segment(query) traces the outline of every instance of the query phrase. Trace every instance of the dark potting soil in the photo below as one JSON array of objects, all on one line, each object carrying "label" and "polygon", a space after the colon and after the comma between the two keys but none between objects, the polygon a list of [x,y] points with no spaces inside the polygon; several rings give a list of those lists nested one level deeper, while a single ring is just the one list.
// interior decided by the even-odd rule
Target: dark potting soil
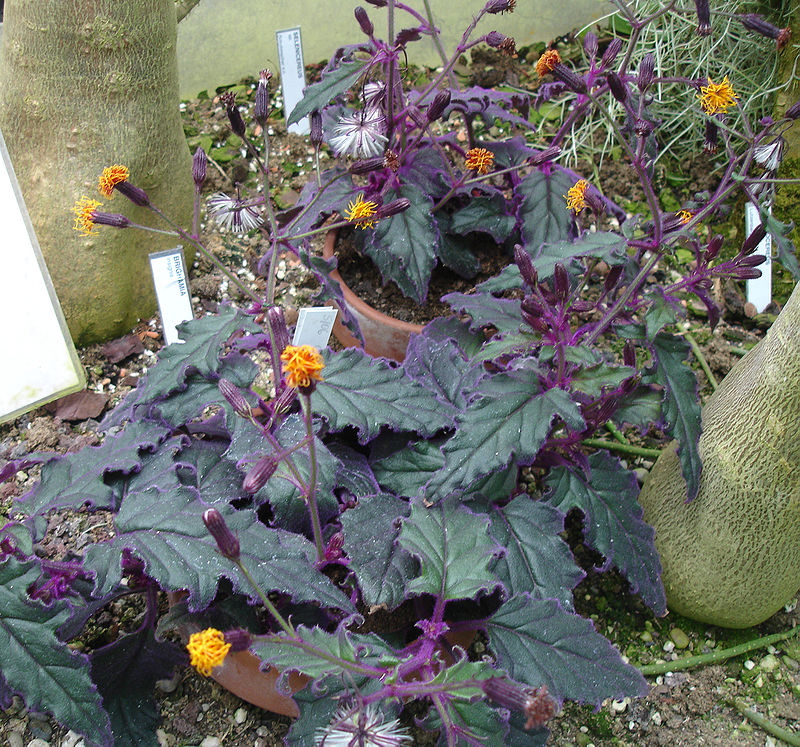
[{"label": "dark potting soil", "polygon": [[481,269],[474,278],[464,278],[439,264],[434,268],[425,302],[421,305],[415,300],[406,297],[394,282],[385,283],[376,265],[358,250],[352,238],[353,232],[349,230],[340,233],[336,246],[339,272],[350,289],[370,306],[388,315],[406,322],[425,324],[438,316],[446,316],[453,313],[449,305],[440,300],[442,296],[451,293],[467,293],[479,283],[499,273],[512,261],[511,255],[499,248],[490,240],[477,237],[469,242],[469,250],[479,259]]}]

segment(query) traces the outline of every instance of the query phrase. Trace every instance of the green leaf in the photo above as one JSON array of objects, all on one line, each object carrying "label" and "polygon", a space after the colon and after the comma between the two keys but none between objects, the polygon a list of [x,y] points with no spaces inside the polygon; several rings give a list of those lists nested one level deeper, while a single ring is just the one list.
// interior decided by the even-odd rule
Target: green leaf
[{"label": "green leaf", "polygon": [[411,516],[402,520],[402,527],[398,541],[400,547],[419,559],[421,566],[420,576],[407,581],[406,589],[409,594],[432,594],[444,601],[472,598],[481,592],[488,592],[500,584],[488,568],[498,548],[488,534],[489,517],[472,513],[453,501],[443,501],[429,509],[420,500],[411,503]]},{"label": "green leaf", "polygon": [[785,224],[776,219],[767,209],[760,207],[760,215],[761,221],[772,237],[775,256],[778,262],[790,272],[796,281],[800,280],[800,267],[797,260],[793,243],[788,237],[795,227],[791,224]]},{"label": "green leaf", "polygon": [[520,495],[503,507],[494,506],[490,513],[491,525],[489,533],[507,551],[496,562],[492,570],[503,583],[509,596],[526,592],[536,598],[553,598],[558,600],[565,609],[572,610],[572,590],[586,574],[575,564],[570,548],[559,535],[564,529],[564,514],[547,504],[533,500],[528,495]]},{"label": "green leaf", "polygon": [[339,431],[350,425],[358,429],[360,442],[364,443],[375,437],[384,425],[396,430],[414,431],[423,435],[431,435],[440,429],[452,426],[455,408],[439,400],[429,391],[408,377],[403,368],[393,368],[384,359],[374,359],[355,347],[339,352],[325,351],[324,381],[319,384],[312,398],[313,412],[326,418],[332,430]]},{"label": "green leaf", "polygon": [[314,679],[330,675],[340,675],[344,672],[358,676],[363,673],[358,666],[373,667],[390,666],[399,662],[391,648],[376,633],[360,634],[351,633],[342,625],[332,634],[318,628],[301,625],[296,627],[296,635],[293,639],[284,633],[257,638],[249,649],[263,661],[277,667],[285,677],[291,671],[300,672]]},{"label": "green leaf", "polygon": [[0,565],[0,643],[2,674],[9,688],[21,694],[29,710],[48,711],[62,724],[98,744],[112,745],[111,725],[100,696],[90,678],[88,657],[73,651],[56,637],[56,631],[69,616],[69,604],[65,601],[56,601],[47,606],[28,597],[26,590],[40,575],[39,564],[18,561],[15,557],[9,556]]},{"label": "green leaf", "polygon": [[592,397],[599,397],[605,389],[613,389],[636,373],[635,368],[623,366],[613,366],[606,363],[579,369],[572,377],[573,388]]},{"label": "green leaf", "polygon": [[628,261],[626,250],[627,246],[626,240],[617,234],[609,232],[584,233],[577,241],[565,240],[554,243],[545,243],[532,251],[528,248],[531,254],[534,266],[540,279],[545,279],[551,277],[556,263],[561,263],[568,269],[573,266],[578,258],[589,257],[600,259],[611,265],[619,265]]},{"label": "green leaf", "polygon": [[662,410],[668,433],[679,442],[678,452],[683,476],[686,481],[688,499],[694,499],[698,492],[702,465],[698,449],[698,444],[702,427],[701,422],[701,408],[698,398],[696,377],[693,371],[682,362],[689,356],[691,348],[683,338],[660,333],[652,342],[656,360],[655,380],[664,387]]},{"label": "green leaf", "polygon": [[508,465],[514,457],[521,464],[532,463],[549,433],[552,421],[557,415],[563,418],[571,428],[576,430],[585,426],[577,406],[565,391],[555,388],[542,393],[524,372],[496,375],[484,381],[477,392],[480,396],[458,420],[459,424],[454,436],[444,444],[445,466],[426,486],[425,493],[431,501],[438,501],[455,491],[466,489],[479,478]]},{"label": "green leaf", "polygon": [[364,602],[371,607],[383,605],[392,610],[405,600],[405,580],[415,574],[415,562],[396,542],[400,532],[399,518],[408,516],[410,509],[406,501],[388,494],[378,494],[362,498],[356,506],[345,511],[341,516],[345,550],[349,559],[348,566],[356,575]]},{"label": "green leaf", "polygon": [[645,313],[646,335],[649,340],[654,339],[664,326],[675,323],[676,319],[676,315],[675,310],[662,292],[656,291],[646,295],[651,302]]},{"label": "green leaf", "polygon": [[558,700],[567,698],[575,701],[593,703],[598,707],[607,698],[645,695],[649,688],[641,674],[632,666],[623,662],[617,650],[595,630],[590,621],[562,609],[555,599],[536,600],[524,595],[514,595],[486,623],[490,649],[497,655],[498,666],[508,671],[512,678],[535,687],[546,685],[550,694]]},{"label": "green leaf", "polygon": [[444,458],[439,448],[435,443],[426,440],[412,443],[406,447],[373,462],[372,467],[377,480],[383,488],[401,496],[413,497],[420,491],[436,471],[442,468],[444,464]]},{"label": "green leaf", "polygon": [[522,237],[527,250],[534,255],[541,245],[546,242],[550,243],[568,238],[573,222],[572,214],[567,208],[564,196],[573,185],[571,177],[559,170],[555,170],[550,173],[537,169],[523,179],[517,188],[516,193],[521,199],[517,218],[521,225]]},{"label": "green leaf", "polygon": [[433,201],[425,192],[410,184],[404,184],[397,192],[389,191],[384,195],[385,203],[397,198],[407,198],[411,202],[409,209],[378,222],[366,241],[365,252],[377,265],[384,280],[393,280],[405,296],[422,304],[426,298],[431,273],[435,264],[439,233],[432,211]]},{"label": "green leaf", "polygon": [[369,65],[369,61],[354,60],[340,63],[335,69],[322,71],[320,81],[305,88],[302,98],[293,109],[287,121],[287,125],[297,123],[305,116],[316,110],[320,111],[336,97],[354,85]]},{"label": "green leaf", "polygon": [[43,514],[52,509],[66,507],[79,508],[87,503],[96,508],[115,508],[121,496],[119,489],[107,483],[103,478],[108,475],[128,475],[142,468],[143,460],[140,451],[156,449],[170,430],[150,422],[130,423],[119,435],[108,436],[100,446],[84,448],[80,451],[55,458],[43,465],[40,480],[30,491],[15,502],[14,510],[29,516]]},{"label": "green leaf", "polygon": [[548,491],[544,499],[564,513],[573,508],[581,509],[585,517],[585,535],[587,544],[607,558],[603,571],[613,563],[629,581],[633,592],[638,592],[644,601],[658,615],[666,614],[666,604],[663,586],[660,579],[661,565],[654,543],[654,529],[642,520],[643,511],[637,500],[639,489],[634,473],[624,470],[618,460],[601,451],[589,456],[590,476],[588,483],[583,473],[564,467],[554,467],[547,479]]},{"label": "green leaf", "polygon": [[476,330],[485,327],[494,327],[502,334],[518,332],[523,323],[519,300],[499,299],[488,293],[481,293],[477,292],[472,294],[456,293],[450,293],[443,296],[441,300],[447,303],[459,314],[468,314],[471,318],[470,329]]},{"label": "green leaf", "polygon": [[501,243],[512,233],[515,225],[515,217],[506,213],[507,205],[506,201],[501,194],[496,194],[489,197],[477,197],[472,199],[452,214],[449,229],[454,234],[465,235],[473,232],[488,233],[496,242]]},{"label": "green leaf", "polygon": [[175,460],[178,466],[178,473],[183,484],[196,488],[202,501],[209,505],[228,502],[237,499],[247,497],[241,487],[243,476],[236,468],[235,464],[222,456],[227,444],[223,442],[216,442],[194,439],[188,447],[183,449]]}]

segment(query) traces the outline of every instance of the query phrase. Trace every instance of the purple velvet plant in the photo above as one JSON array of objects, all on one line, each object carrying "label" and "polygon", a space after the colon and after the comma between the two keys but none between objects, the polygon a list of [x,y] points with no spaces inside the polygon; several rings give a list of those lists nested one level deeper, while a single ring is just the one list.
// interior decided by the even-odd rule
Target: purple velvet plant
[{"label": "purple velvet plant", "polygon": [[[40,464],[41,480],[15,502],[0,535],[0,704],[16,694],[98,745],[153,744],[157,714],[152,685],[188,660],[185,651],[162,634],[189,624],[206,632],[191,650],[198,670],[211,672],[230,652],[248,649],[268,665],[309,677],[287,744],[409,744],[411,726],[437,733],[440,745],[544,745],[549,721],[565,699],[591,704],[646,693],[646,680],[573,607],[573,589],[585,575],[562,536],[568,511],[583,518],[583,542],[619,571],[656,616],[667,612],[652,529],[642,521],[636,476],[617,456],[613,444],[591,438],[607,427],[658,428],[677,440],[690,500],[699,486],[700,407],[687,342],[673,331],[687,297],[694,295],[707,307],[711,326],[720,318],[712,290],[716,279],[756,277],[758,243],[769,231],[786,266],[798,271],[784,227],[762,209],[763,225],[720,259],[724,241],[706,228],[736,193],[759,205],[781,158],[781,133],[800,113],[796,105],[779,121],[748,122],[737,106],[734,80],[688,80],[708,118],[707,139],[724,164],[715,191],[695,196],[678,214],[661,210],[651,174],[659,127],[647,114],[659,80],[650,59],[631,71],[628,60],[637,35],[602,46],[591,32],[584,37],[589,69],[577,71],[550,49],[539,60],[540,97],[571,95],[572,108],[546,149],[531,149],[521,133],[497,143],[474,141],[473,118],[499,119],[529,131],[523,99],[482,89],[459,90],[449,74],[456,58],[477,42],[513,53],[514,42],[494,31],[470,42],[473,27],[486,16],[513,10],[513,0],[489,0],[439,74],[423,91],[403,92],[401,72],[407,43],[424,34],[438,37],[431,21],[399,2],[370,1],[388,8],[389,43],[378,39],[368,12],[355,11],[366,42],[339,50],[291,117],[311,115],[311,140],[356,158],[310,183],[295,208],[280,215],[262,198],[216,196],[209,207],[228,229],[264,232],[267,292],[245,312],[231,307],[181,326],[182,344],[168,346],[138,386],[103,420],[103,444],[66,455],[32,454],[3,466],[0,481]],[[283,312],[274,302],[276,256],[288,248],[306,259],[332,294],[326,263],[309,255],[307,240],[333,211],[346,216],[335,225],[367,226],[364,250],[419,300],[436,261],[466,270],[475,264],[458,241],[474,232],[508,250],[514,262],[472,293],[445,296],[456,315],[435,320],[413,339],[400,366],[353,349],[336,352],[292,347]],[[627,218],[589,182],[555,163],[573,124],[592,109],[607,113],[610,99],[622,103],[624,118],[613,123],[622,152],[642,184],[649,214]],[[51,512],[66,509],[104,515],[113,530],[72,557],[45,560],[37,552]],[[117,599],[139,595],[146,609],[138,628],[87,654],[70,647],[92,615]],[[224,101],[233,130],[243,138],[269,189],[269,75],[263,73],[253,114],[264,135],[260,153],[233,98]],[[105,215],[89,198],[76,212],[79,230],[134,225]],[[192,229],[171,228],[198,248],[199,194],[206,175],[206,156],[198,150],[193,167],[198,207]],[[681,247],[692,250],[694,262],[663,283],[653,274]],[[122,193],[158,212],[128,181],[127,169],[111,169]],[[433,123],[462,116],[469,148]],[[185,598],[159,620],[159,593],[182,592]],[[713,14],[698,0],[699,33],[713,33]],[[476,633],[485,640],[487,656],[465,650]],[[619,3],[634,32],[656,18],[636,18]],[[410,13],[414,27],[396,31],[394,14]],[[265,627],[251,608],[262,603],[270,620]],[[747,15],[748,28],[772,30]]]}]

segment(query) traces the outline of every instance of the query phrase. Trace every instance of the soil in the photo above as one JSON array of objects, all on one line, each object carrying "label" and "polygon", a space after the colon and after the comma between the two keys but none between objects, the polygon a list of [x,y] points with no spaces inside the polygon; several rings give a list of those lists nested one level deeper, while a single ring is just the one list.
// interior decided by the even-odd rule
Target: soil
[{"label": "soil", "polygon": [[[780,727],[797,730],[800,717],[800,640],[796,638],[713,665],[649,678],[650,694],[638,700],[605,701],[600,709],[568,703],[552,723],[549,744],[555,747],[660,746],[761,747],[780,743],[743,717],[730,703],[736,697]],[[647,663],[718,650],[800,624],[797,602],[756,628],[734,632],[690,621],[673,614],[656,619],[627,588],[626,581],[614,572],[596,573],[599,558],[581,546],[579,517],[568,516],[568,537],[588,576],[575,590],[576,607],[634,663]],[[79,351],[92,396],[40,408],[0,427],[0,464],[35,450],[73,451],[99,441],[98,422],[152,364],[163,343],[159,318],[143,320],[129,335],[113,344],[92,346]],[[280,745],[291,721],[240,701],[211,680],[186,667],[158,685],[156,695],[161,716],[157,742],[164,747],[240,747]],[[692,330],[716,378],[724,376],[745,349],[759,340],[770,320],[768,315],[751,320],[744,316],[741,293],[732,287],[717,289],[726,306],[724,318],[712,335],[701,317],[689,316]],[[194,148],[202,138],[211,138],[214,161],[206,191],[229,190],[235,180],[250,177],[237,145],[225,142],[224,113],[216,97],[198,99],[183,105],[188,139]],[[28,710],[18,697],[10,709],[0,713],[0,735],[10,747],[76,747],[83,742],[45,714]],[[273,175],[278,198],[290,203],[310,174],[311,151],[304,140],[287,134],[280,120],[270,123],[274,131]],[[112,529],[102,515],[59,512],[50,519],[51,532],[39,551],[56,559],[106,535]],[[208,227],[203,236],[210,250],[230,267],[236,267],[241,280],[259,294],[265,285],[254,271],[260,252],[259,238],[237,238]],[[197,260],[189,273],[196,317],[215,310],[221,301],[245,302],[210,263]],[[284,305],[291,323],[298,307],[308,304],[314,283],[296,259],[284,255],[278,264],[278,302]],[[134,601],[113,605],[97,618],[91,632],[98,646],[132,628],[140,611]],[[12,498],[25,492],[38,476],[35,468],[0,486],[0,521],[8,516]],[[635,201],[633,185],[624,183],[622,170],[613,169],[614,193]],[[431,289],[431,297],[464,288],[453,276]],[[637,460],[630,464],[642,475],[652,462]],[[387,307],[395,309],[395,300],[389,288],[382,291]],[[695,364],[704,396],[711,392],[704,375]],[[645,434],[643,444],[658,445],[659,433]],[[357,286],[360,281],[379,287],[380,282],[350,279]],[[690,177],[701,186],[702,173]]]}]

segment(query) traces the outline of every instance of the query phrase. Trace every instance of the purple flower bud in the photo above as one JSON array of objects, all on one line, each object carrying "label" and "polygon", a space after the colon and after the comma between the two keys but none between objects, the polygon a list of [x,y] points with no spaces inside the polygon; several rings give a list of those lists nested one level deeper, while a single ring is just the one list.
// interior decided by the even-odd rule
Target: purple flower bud
[{"label": "purple flower bud", "polygon": [[428,120],[431,122],[440,118],[451,101],[451,93],[449,89],[445,89],[437,92],[426,112]]},{"label": "purple flower bud", "polygon": [[613,265],[606,275],[604,282],[604,293],[606,294],[612,290],[616,285],[622,274],[623,270],[623,265]]},{"label": "purple flower bud", "polygon": [[547,332],[549,328],[547,323],[543,318],[535,316],[527,311],[523,310],[521,313],[523,320],[535,330],[541,333]]},{"label": "purple flower bud", "polygon": [[232,131],[239,137],[244,137],[246,128],[244,121],[238,108],[235,103],[235,94],[229,91],[220,95],[221,101],[225,107],[226,111]]},{"label": "purple flower bud", "polygon": [[709,0],[695,0],[696,12],[698,20],[697,34],[700,36],[707,36],[711,33],[710,16]]},{"label": "purple flower bud", "polygon": [[192,170],[192,177],[195,184],[198,189],[203,185],[207,175],[207,157],[205,151],[200,147],[198,147],[193,157]]},{"label": "purple flower bud", "polygon": [[388,0],[367,0],[365,1],[372,5],[379,8],[386,7],[388,3]]},{"label": "purple flower bud", "polygon": [[532,295],[526,295],[521,302],[521,308],[525,313],[538,318],[544,314],[545,309],[538,299]]},{"label": "purple flower bud", "polygon": [[554,269],[553,282],[555,295],[562,301],[566,301],[569,293],[569,276],[564,266],[560,263],[556,263]]},{"label": "purple flower bud", "polygon": [[528,163],[532,165],[540,165],[550,161],[559,155],[561,151],[560,146],[549,146],[549,147],[537,152],[528,159]]},{"label": "purple flower bud", "polygon": [[753,13],[748,13],[738,17],[744,27],[750,30],[777,41],[777,47],[779,51],[787,44],[791,36],[791,29],[787,27],[782,29],[775,26],[767,21],[757,14]]},{"label": "purple flower bud", "polygon": [[251,408],[238,387],[226,378],[220,378],[218,382],[218,388],[220,392],[226,400],[232,407],[235,413],[241,417],[249,418],[251,414]]},{"label": "purple flower bud", "polygon": [[499,47],[500,45],[506,37],[505,35],[497,31],[491,31],[486,35],[485,40],[488,46],[495,48]]},{"label": "purple flower bud", "polygon": [[724,241],[723,236],[719,234],[715,234],[708,243],[704,254],[706,261],[710,261],[716,257],[722,247]]},{"label": "purple flower bud", "polygon": [[269,83],[272,76],[271,72],[267,68],[260,71],[256,93],[253,114],[254,118],[262,128],[265,127],[268,120],[270,109],[270,104]]},{"label": "purple flower bud", "polygon": [[610,91],[616,100],[623,103],[627,100],[628,94],[627,88],[620,77],[616,72],[610,71],[612,72],[607,73],[606,78]]},{"label": "purple flower bud", "polygon": [[637,78],[637,84],[641,92],[645,92],[651,84],[654,78],[655,68],[655,63],[654,56],[649,53],[644,56],[639,66]]},{"label": "purple flower bud", "polygon": [[265,455],[260,458],[250,470],[245,477],[241,488],[247,493],[254,494],[260,490],[272,476],[277,469],[278,461],[273,455]]},{"label": "purple flower bud", "polygon": [[418,107],[412,105],[407,108],[407,114],[418,127],[424,128],[428,125],[429,119]]},{"label": "purple flower bud", "polygon": [[594,60],[598,51],[598,37],[592,32],[590,31],[586,33],[584,40],[584,49],[588,57],[592,60]]},{"label": "purple flower bud", "polygon": [[498,14],[506,12],[513,12],[517,0],[489,0],[484,8],[484,12],[491,14]]},{"label": "purple flower bud", "polygon": [[711,118],[707,118],[705,124],[705,131],[703,147],[706,153],[712,154],[717,151],[718,143],[718,124]]},{"label": "purple flower bud", "polygon": [[376,218],[381,219],[395,215],[405,211],[410,207],[410,200],[406,198],[399,198],[380,206],[376,212]]},{"label": "purple flower bud", "polygon": [[343,553],[342,553],[344,538],[342,532],[335,532],[330,538],[324,550],[324,557],[327,562],[335,562],[343,558]]},{"label": "purple flower bud", "polygon": [[623,362],[625,366],[636,368],[636,353],[634,343],[630,340],[626,340],[623,349]]},{"label": "purple flower bud", "polygon": [[223,517],[218,510],[214,508],[209,508],[203,514],[203,521],[206,527],[216,542],[220,553],[225,557],[234,560],[238,559],[240,552],[239,542],[235,535],[229,529]]},{"label": "purple flower bud", "polygon": [[739,253],[739,256],[745,257],[754,253],[757,249],[759,245],[764,239],[767,233],[765,226],[761,223],[759,223],[745,240],[743,243]]},{"label": "purple flower bud", "polygon": [[384,161],[384,157],[381,156],[353,162],[348,168],[350,173],[358,175],[363,175],[385,167]]},{"label": "purple flower bud", "polygon": [[585,300],[578,299],[572,303],[570,307],[570,311],[574,313],[586,313],[590,311],[594,310],[595,306],[592,302]]},{"label": "purple flower bud", "polygon": [[502,707],[514,711],[522,711],[527,718],[525,729],[540,728],[556,715],[557,703],[548,693],[546,686],[534,688],[525,687],[508,679],[499,677],[492,677],[482,682],[483,690],[488,698]]},{"label": "purple flower bud", "polygon": [[735,277],[741,280],[756,279],[762,276],[762,271],[756,268],[744,267],[734,271],[732,274]]},{"label": "purple flower bud", "polygon": [[114,187],[115,189],[126,197],[137,206],[144,207],[149,206],[150,202],[149,198],[144,190],[131,184],[128,180],[117,183]]},{"label": "purple flower bud", "polygon": [[252,635],[247,629],[234,629],[225,632],[223,635],[224,642],[231,645],[230,652],[233,653],[248,650],[252,642]]},{"label": "purple flower bud", "polygon": [[279,306],[271,306],[266,313],[267,322],[272,333],[272,340],[275,346],[275,354],[280,355],[289,344],[290,340],[288,328],[285,319],[283,308]]},{"label": "purple flower bud", "polygon": [[130,220],[125,216],[121,214],[101,212],[96,210],[92,212],[92,222],[96,224],[113,226],[119,228],[124,228],[130,226]]},{"label": "purple flower bud", "polygon": [[737,258],[735,261],[737,267],[756,267],[766,262],[767,258],[765,255],[759,254],[753,254],[748,256]]},{"label": "purple flower bud", "polygon": [[514,249],[514,260],[518,267],[521,275],[525,283],[534,290],[536,288],[538,279],[537,272],[533,264],[530,254],[517,243]]},{"label": "purple flower bud", "polygon": [[653,124],[647,120],[641,119],[636,119],[634,126],[634,130],[637,136],[642,137],[646,137],[653,132],[654,128]]},{"label": "purple flower bud", "polygon": [[621,51],[623,43],[621,39],[615,36],[607,46],[601,58],[601,67],[607,67],[611,65]]},{"label": "purple flower bud", "polygon": [[287,387],[272,401],[273,412],[278,416],[282,415],[289,412],[296,399],[296,390],[292,387]]},{"label": "purple flower bud", "polygon": [[800,101],[797,101],[787,109],[784,115],[787,118],[793,120],[800,118]]},{"label": "purple flower bud", "polygon": [[310,141],[315,148],[321,144],[323,140],[323,131],[321,114],[318,110],[314,110],[310,116]]},{"label": "purple flower bud", "polygon": [[374,32],[374,27],[365,9],[358,5],[354,10],[355,17],[363,33],[368,36],[372,36]]},{"label": "purple flower bud", "polygon": [[562,63],[558,63],[553,66],[551,72],[554,77],[562,82],[571,90],[577,93],[585,93],[587,89],[586,83],[582,77],[578,75],[569,67]]}]

